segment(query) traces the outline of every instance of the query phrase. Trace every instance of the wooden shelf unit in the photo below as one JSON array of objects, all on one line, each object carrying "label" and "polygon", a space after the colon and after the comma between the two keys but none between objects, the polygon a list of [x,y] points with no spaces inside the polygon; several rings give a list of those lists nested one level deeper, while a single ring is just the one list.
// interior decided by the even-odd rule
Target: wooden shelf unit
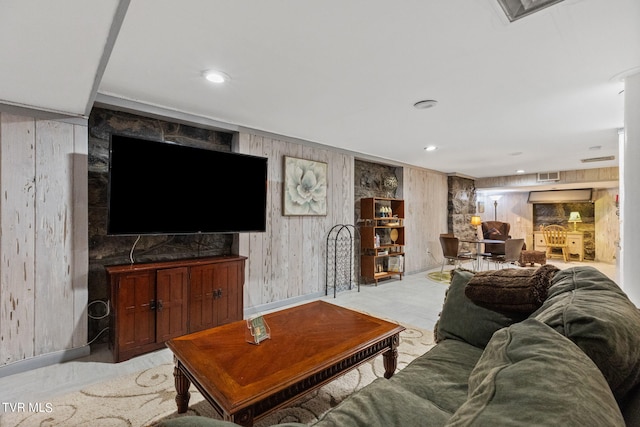
[{"label": "wooden shelf unit", "polygon": [[405,217],[404,200],[398,199],[373,197],[361,199],[360,222],[361,254],[361,276],[365,282],[377,284],[379,280],[397,276],[401,279],[404,273],[404,257],[405,235],[404,221]]},{"label": "wooden shelf unit", "polygon": [[243,295],[245,256],[222,256],[185,260],[106,266],[107,280],[110,288],[110,344],[116,363],[138,355],[162,348],[168,339],[243,319]]}]

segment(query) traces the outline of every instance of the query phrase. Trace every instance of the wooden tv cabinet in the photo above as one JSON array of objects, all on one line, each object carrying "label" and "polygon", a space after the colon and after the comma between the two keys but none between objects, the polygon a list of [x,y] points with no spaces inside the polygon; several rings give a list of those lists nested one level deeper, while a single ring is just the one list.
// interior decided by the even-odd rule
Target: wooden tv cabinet
[{"label": "wooden tv cabinet", "polygon": [[110,266],[106,267],[107,279],[110,289],[110,344],[116,363],[144,353],[165,347],[165,342],[172,338],[243,319],[243,295],[245,256],[223,256],[182,260]]}]

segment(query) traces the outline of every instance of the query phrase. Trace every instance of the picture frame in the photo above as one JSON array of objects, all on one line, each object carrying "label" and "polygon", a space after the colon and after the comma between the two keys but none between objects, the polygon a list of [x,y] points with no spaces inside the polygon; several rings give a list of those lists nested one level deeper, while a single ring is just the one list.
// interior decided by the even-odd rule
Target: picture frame
[{"label": "picture frame", "polygon": [[259,316],[252,317],[246,320],[248,333],[245,334],[246,338],[246,341],[252,344],[259,344],[263,341],[271,338],[270,329],[262,315],[257,315]]},{"label": "picture frame", "polygon": [[328,164],[323,162],[292,157],[284,156],[283,210],[283,215],[288,216],[327,216],[327,176]]}]

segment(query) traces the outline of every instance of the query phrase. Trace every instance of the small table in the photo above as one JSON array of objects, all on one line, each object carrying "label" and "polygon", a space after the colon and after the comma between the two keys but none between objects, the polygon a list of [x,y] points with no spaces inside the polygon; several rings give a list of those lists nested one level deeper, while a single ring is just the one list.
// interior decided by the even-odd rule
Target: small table
[{"label": "small table", "polygon": [[472,243],[476,243],[476,271],[480,271],[480,262],[481,244],[505,244],[505,241],[501,240],[489,239],[474,239],[472,240],[460,240],[461,242]]},{"label": "small table", "polygon": [[390,378],[396,370],[399,335],[405,328],[400,325],[321,301],[317,301],[265,315],[264,318],[271,331],[271,338],[256,345],[245,342],[246,321],[236,322],[170,340],[166,343],[174,354],[175,370],[176,401],[179,414],[187,411],[190,396],[189,387],[192,382],[223,419],[247,426],[253,425],[254,420],[278,408],[300,396],[325,384],[379,354],[384,356],[385,378]]}]

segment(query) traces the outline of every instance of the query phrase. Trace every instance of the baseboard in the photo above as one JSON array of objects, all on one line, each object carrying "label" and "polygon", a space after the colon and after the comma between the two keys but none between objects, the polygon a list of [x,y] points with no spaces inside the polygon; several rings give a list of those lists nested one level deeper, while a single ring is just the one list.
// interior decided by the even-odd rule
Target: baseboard
[{"label": "baseboard", "polygon": [[54,352],[14,362],[0,367],[0,378],[40,368],[60,363],[87,356],[90,354],[90,345],[86,345],[81,347]]},{"label": "baseboard", "polygon": [[305,302],[312,301],[325,296],[325,292],[319,292],[282,300],[275,302],[247,308],[244,311],[244,315],[246,319],[254,315],[276,310],[289,306],[300,304]]}]

